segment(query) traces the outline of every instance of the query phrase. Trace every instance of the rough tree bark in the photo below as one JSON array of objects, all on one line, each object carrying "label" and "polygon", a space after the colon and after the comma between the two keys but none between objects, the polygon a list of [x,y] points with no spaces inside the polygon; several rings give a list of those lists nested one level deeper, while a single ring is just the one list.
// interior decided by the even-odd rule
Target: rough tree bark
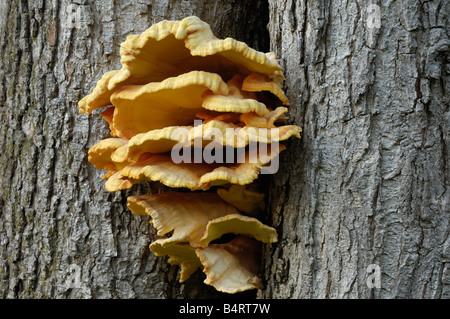
[{"label": "rough tree bark", "polygon": [[[265,247],[263,275],[265,290],[238,295],[266,298],[391,298],[398,297],[450,298],[449,175],[449,126],[448,5],[446,1],[377,1],[381,19],[379,29],[366,21],[376,11],[369,1],[341,1],[271,0],[267,1],[149,0],[8,0],[0,3],[0,190],[0,298],[150,298],[227,297],[202,283],[204,278],[199,271],[183,285],[177,282],[177,267],[170,267],[164,258],[155,258],[147,246],[156,237],[146,218],[132,215],[126,207],[126,196],[161,190],[158,186],[138,185],[128,192],[107,193],[100,179],[102,174],[87,161],[87,149],[108,134],[107,126],[99,116],[78,116],[77,101],[90,91],[104,72],[119,67],[119,44],[130,34],[141,32],[157,21],[195,15],[209,23],[217,37],[235,37],[264,52],[272,49],[280,58],[286,77],[286,90],[291,102],[290,118],[303,128],[302,140],[289,142],[288,151],[283,152],[280,171],[270,179],[267,221],[279,231],[279,243]],[[381,272],[381,288],[368,288],[366,267],[377,264]],[[73,286],[71,270],[81,276]],[[73,22],[75,12],[83,18]]]},{"label": "rough tree bark", "polygon": [[[450,120],[449,99],[449,1],[341,1],[269,0],[271,48],[281,58],[287,80],[287,94],[294,107],[290,109],[290,117],[304,129],[302,141],[292,143],[282,158],[281,170],[273,181],[270,193],[272,223],[279,231],[280,241],[266,250],[266,290],[259,293],[260,297],[285,298],[450,298],[449,157]],[[377,265],[380,272],[381,288],[370,288],[367,282],[371,265]]]},{"label": "rough tree bark", "polygon": [[[267,26],[268,18],[268,4],[264,1],[174,1],[158,0],[150,1],[114,0],[9,0],[0,2],[0,123],[0,244],[0,297],[17,298],[161,298],[222,296],[211,287],[204,285],[201,271],[184,285],[177,283],[178,267],[170,267],[165,258],[156,258],[147,246],[157,237],[147,218],[132,215],[126,206],[126,198],[132,194],[143,194],[153,190],[147,185],[134,188],[128,192],[107,193],[100,178],[102,174],[87,161],[87,152],[90,147],[109,134],[108,127],[98,114],[90,117],[78,114],[77,102],[93,88],[97,80],[107,71],[120,67],[119,45],[130,34],[141,33],[154,23],[166,19],[180,19],[194,14],[210,24],[215,34],[221,38],[232,36],[266,52],[269,47]],[[260,12],[264,20],[251,12]]]}]

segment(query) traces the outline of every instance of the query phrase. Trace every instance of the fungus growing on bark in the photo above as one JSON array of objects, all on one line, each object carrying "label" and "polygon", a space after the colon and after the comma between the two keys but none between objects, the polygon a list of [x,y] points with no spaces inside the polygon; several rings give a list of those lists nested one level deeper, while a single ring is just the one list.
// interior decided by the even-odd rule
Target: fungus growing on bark
[{"label": "fungus growing on bark", "polygon": [[108,91],[108,85],[112,77],[118,73],[118,70],[114,70],[106,73],[103,76],[97,83],[94,89],[90,94],[86,96],[78,103],[79,107],[79,113],[91,114],[94,109],[100,108],[104,106],[110,105],[110,93],[106,94],[104,93]]},{"label": "fungus growing on bark", "polygon": [[79,102],[79,113],[91,114],[93,110],[106,107],[100,114],[108,122],[112,137],[101,140],[89,150],[89,160],[97,169],[106,169],[105,186],[108,191],[118,191],[130,188],[144,179],[161,183],[172,188],[186,188],[194,192],[171,192],[128,197],[128,207],[134,214],[150,216],[160,238],[150,244],[150,249],[158,256],[168,256],[168,263],[181,266],[180,281],[184,281],[200,267],[206,275],[205,283],[213,286],[219,291],[231,293],[263,287],[258,276],[262,243],[277,242],[276,230],[255,218],[264,211],[264,195],[245,186],[258,182],[259,175],[269,171],[285,146],[278,143],[293,137],[300,138],[301,127],[285,124],[289,102],[282,89],[283,75],[274,53],[262,53],[248,47],[245,43],[229,38],[223,40],[215,38],[207,24],[196,17],[189,17],[179,21],[163,21],[152,26],[140,35],[130,35],[121,46],[121,69],[108,72],[98,81],[94,90]]},{"label": "fungus growing on bark", "polygon": [[174,163],[169,153],[151,155],[145,152],[148,158],[126,166],[121,169],[112,181],[108,180],[105,185],[107,190],[112,191],[117,191],[125,188],[117,188],[117,182],[115,178],[125,181],[126,180],[130,182],[122,185],[132,185],[146,179],[153,181],[157,181],[167,186],[175,188],[183,187],[192,190],[206,190],[215,185],[220,185],[228,183],[241,185],[245,185],[250,183],[257,179],[262,167],[267,164],[274,158],[284,149],[284,145],[279,145],[278,150],[270,151],[269,155],[260,156],[254,152],[246,151],[241,155],[242,159],[238,159],[235,163],[214,163],[210,164],[204,163]]},{"label": "fungus growing on bark", "polygon": [[122,147],[127,145],[128,140],[120,138],[109,138],[102,140],[92,147],[89,151],[89,155],[88,159],[96,168],[101,169],[105,169],[108,171],[103,177],[103,179],[110,177],[113,174],[119,171],[129,163],[117,162],[113,161],[113,155],[116,151]]},{"label": "fungus growing on bark", "polygon": [[[207,276],[205,283],[212,285],[219,291],[231,293],[259,287],[260,282],[257,276],[259,268],[259,254],[254,253],[260,249],[260,242],[269,243],[277,241],[277,235],[274,229],[263,224],[255,218],[241,215],[234,207],[222,200],[216,193],[176,193],[169,192],[152,195],[132,196],[128,198],[128,206],[133,213],[140,215],[147,214],[153,217],[151,221],[157,230],[157,235],[162,236],[172,232],[171,237],[159,239],[150,245],[150,249],[160,256],[169,256],[169,263],[181,266],[180,282],[185,281],[197,268],[201,267]],[[229,242],[222,244],[209,244],[225,235],[230,233],[238,236]]]},{"label": "fungus growing on bark", "polygon": [[[253,112],[247,113],[241,115],[240,119],[245,125],[250,127],[265,128],[275,128],[275,122],[287,119],[281,116],[289,110],[285,107],[278,107],[272,111],[268,114],[264,116],[261,116]],[[300,131],[301,133],[301,128],[297,126],[294,127],[300,135]],[[297,134],[296,137],[300,137]]]},{"label": "fungus growing on bark", "polygon": [[217,190],[217,194],[225,201],[229,203],[240,211],[250,214],[254,214],[255,212],[264,210],[264,194],[246,189],[246,187],[241,185],[230,185],[229,189],[221,188]]},{"label": "fungus growing on bark", "polygon": [[278,78],[281,67],[273,58],[248,47],[245,43],[229,38],[222,40],[214,36],[208,24],[193,16],[179,21],[162,21],[152,26],[140,35],[130,35],[121,45],[120,51],[122,68],[118,71],[111,71],[105,74],[99,82],[93,92],[80,101],[80,112],[90,114],[93,109],[109,105],[111,95],[119,88],[124,85],[145,84],[152,82],[156,82],[188,72],[198,70],[216,73],[227,80],[236,74],[249,74],[253,72],[261,73],[273,78]]},{"label": "fungus growing on bark", "polygon": [[115,108],[113,119],[113,125],[119,137],[130,138],[139,133],[147,132],[151,130],[163,128],[169,126],[190,124],[196,118],[195,115],[201,110],[203,101],[202,96],[208,90],[215,93],[226,95],[228,92],[228,88],[219,75],[200,71],[193,71],[179,76],[166,79],[161,82],[153,82],[143,85],[123,86],[113,93],[111,97],[111,101]]},{"label": "fungus growing on bark", "polygon": [[200,261],[203,266],[203,270],[207,277],[205,283],[214,287],[219,291],[227,293],[235,293],[251,289],[262,289],[262,283],[258,276],[260,265],[261,246],[259,242],[251,238],[240,236],[225,244],[214,244],[202,249],[198,249],[195,251]]},{"label": "fungus growing on bark", "polygon": [[111,136],[116,137],[117,135],[116,131],[113,124],[113,117],[115,109],[115,107],[113,106],[107,108],[102,112],[100,114],[108,123],[109,124],[110,134]]},{"label": "fungus growing on bark", "polygon": [[281,101],[283,105],[289,106],[290,104],[281,87],[268,77],[262,74],[258,73],[252,73],[246,77],[243,81],[241,87],[242,91],[254,92],[258,92],[265,91],[269,92],[273,94]]},{"label": "fungus growing on bark", "polygon": [[131,160],[136,160],[142,153],[162,153],[171,151],[175,146],[184,147],[196,147],[196,139],[200,140],[203,148],[210,144],[212,138],[216,145],[233,147],[234,148],[243,148],[247,146],[251,143],[262,143],[269,144],[284,141],[292,136],[299,137],[300,133],[298,126],[290,125],[280,127],[262,128],[258,128],[254,126],[242,126],[217,120],[213,120],[197,126],[172,126],[157,130],[153,130],[146,133],[137,134],[130,139],[128,143],[127,157]]}]

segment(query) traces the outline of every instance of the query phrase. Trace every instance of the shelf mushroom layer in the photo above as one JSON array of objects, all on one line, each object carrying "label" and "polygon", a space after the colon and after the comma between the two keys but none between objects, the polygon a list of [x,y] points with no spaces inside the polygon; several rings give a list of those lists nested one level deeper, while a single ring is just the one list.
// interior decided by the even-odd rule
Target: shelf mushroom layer
[{"label": "shelf mushroom layer", "polygon": [[250,183],[257,179],[261,169],[286,148],[280,144],[272,151],[268,145],[268,155],[259,156],[257,152],[243,151],[240,159],[235,163],[230,164],[204,163],[174,163],[170,154],[144,154],[144,159],[132,164],[126,166],[116,172],[107,172],[108,180],[105,185],[107,191],[117,191],[129,188],[133,185],[145,179],[153,181],[158,181],[167,186],[175,188],[187,188],[191,190],[206,190],[213,186],[223,185],[228,183],[241,185],[245,185]]},{"label": "shelf mushroom layer", "polygon": [[80,113],[91,114],[95,109],[106,108],[99,113],[108,123],[112,137],[101,140],[89,150],[89,160],[96,168],[105,170],[105,186],[108,191],[118,191],[130,188],[144,179],[158,182],[173,188],[185,188],[195,192],[172,192],[128,197],[128,206],[133,213],[150,215],[159,235],[166,236],[153,242],[149,248],[158,256],[169,256],[168,263],[181,266],[180,281],[186,280],[196,269],[201,268],[206,275],[205,283],[214,286],[218,291],[233,293],[263,287],[258,276],[262,243],[272,243],[277,241],[276,231],[253,217],[264,211],[264,195],[252,189],[262,171],[266,169],[286,147],[279,143],[293,137],[300,138],[301,127],[286,124],[289,102],[282,89],[283,75],[274,53],[262,53],[250,48],[244,43],[230,38],[217,40],[208,24],[195,17],[188,17],[180,21],[162,21],[152,26],[141,34],[128,36],[120,47],[121,69],[106,72],[96,84],[95,88],[78,103]]},{"label": "shelf mushroom layer", "polygon": [[199,147],[203,148],[208,147],[226,147],[241,148],[259,143],[270,144],[284,141],[293,136],[300,137],[300,129],[296,126],[292,125],[270,128],[257,128],[250,126],[245,126],[241,127],[237,125],[220,121],[212,120],[207,123],[196,126],[172,126],[135,135],[125,144],[121,145],[121,149],[114,152],[113,156],[116,161],[123,161],[128,160],[134,162],[144,153],[165,153],[181,147],[187,148],[192,147]]},{"label": "shelf mushroom layer", "polygon": [[[190,193],[168,192],[152,195],[132,196],[128,198],[128,207],[135,214],[142,215],[146,214],[151,216],[151,222],[155,227],[160,237],[172,232],[170,237],[157,240],[150,245],[150,249],[158,256],[169,256],[169,262],[181,266],[180,282],[186,280],[198,268],[202,268],[207,276],[205,283],[212,285],[219,291],[231,293],[257,288],[261,286],[258,276],[260,247],[262,243],[272,243],[277,241],[276,230],[263,224],[255,218],[241,215],[234,207],[220,198],[216,193]],[[230,241],[220,244],[212,243],[224,235],[230,233],[238,236]]]},{"label": "shelf mushroom layer", "polygon": [[[234,76],[228,83],[223,82],[219,75],[212,73],[200,71],[192,71],[175,77],[171,77],[159,82],[153,82],[143,85],[131,85],[123,86],[115,91],[111,96],[111,102],[115,107],[113,114],[108,113],[104,115],[112,129],[113,135],[129,139],[137,134],[170,126],[190,124],[196,119],[196,115],[203,110],[225,113],[239,113],[244,114],[251,113],[263,117],[268,116],[272,111],[263,103],[258,101],[255,93],[249,93],[241,89],[245,81],[241,75]],[[282,91],[274,82],[270,82],[272,90],[287,105],[287,100]],[[264,91],[268,82],[262,81],[259,88],[257,81],[253,80],[253,91]]]},{"label": "shelf mushroom layer", "polygon": [[130,35],[121,45],[120,51],[122,68],[106,73],[98,82],[93,92],[82,99],[79,104],[81,113],[90,114],[94,109],[109,105],[111,95],[120,87],[126,85],[145,84],[151,82],[158,82],[162,80],[195,70],[217,73],[227,81],[236,74],[242,74],[247,75],[253,72],[261,73],[279,82],[281,77],[281,68],[272,55],[267,55],[248,47],[245,43],[229,38],[222,40],[214,36],[208,24],[193,16],[179,21],[162,21],[152,26],[140,35]]}]

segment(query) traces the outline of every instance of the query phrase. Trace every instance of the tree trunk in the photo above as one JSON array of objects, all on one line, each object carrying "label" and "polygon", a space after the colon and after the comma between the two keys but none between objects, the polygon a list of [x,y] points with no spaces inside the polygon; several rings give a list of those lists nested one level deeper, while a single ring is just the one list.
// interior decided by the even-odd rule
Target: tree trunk
[{"label": "tree trunk", "polygon": [[446,1],[387,1],[373,5],[368,1],[257,0],[253,1],[163,0],[71,0],[7,0],[0,3],[0,153],[0,298],[207,298],[226,296],[203,284],[204,276],[200,271],[182,285],[177,282],[178,267],[169,266],[165,258],[155,257],[147,245],[157,237],[147,218],[132,215],[125,205],[127,196],[163,190],[161,186],[145,183],[126,191],[110,193],[105,190],[100,171],[87,161],[87,151],[94,144],[109,135],[107,124],[100,116],[79,115],[77,103],[106,71],[119,68],[119,45],[128,35],[142,32],[155,22],[195,15],[208,22],[217,38],[234,37],[261,51],[274,50],[281,61],[286,78],[286,91],[291,103],[289,114],[292,122],[303,128],[302,140],[288,142],[288,150],[282,153],[279,173],[269,178],[267,223],[278,229],[279,243],[265,246],[262,277],[265,283],[264,290],[238,295],[265,298],[450,298],[449,157],[449,97],[448,24],[449,6]]},{"label": "tree trunk", "polygon": [[0,122],[0,177],[0,298],[135,298],[216,297],[224,295],[203,284],[204,277],[200,271],[183,285],[178,284],[178,267],[169,267],[166,258],[157,258],[149,249],[149,244],[157,238],[148,218],[132,215],[125,205],[127,196],[157,191],[162,187],[141,185],[127,192],[110,193],[105,190],[100,171],[87,161],[87,151],[93,145],[110,134],[107,124],[98,114],[90,117],[78,114],[78,101],[92,89],[104,72],[120,67],[119,45],[130,34],[141,33],[154,23],[166,19],[178,20],[190,15],[196,15],[210,24],[216,36],[237,38],[260,50],[268,51],[268,4],[264,1],[192,1],[72,0],[2,0],[0,4]]},{"label": "tree trunk", "polygon": [[266,289],[259,293],[259,297],[284,298],[450,298],[449,155],[450,122],[449,99],[449,1],[377,1],[373,6],[370,1],[321,1],[269,0],[271,49],[281,58],[287,80],[286,90],[291,103],[290,116],[303,130],[302,140],[291,143],[282,157],[279,172],[273,180],[270,195],[272,223],[278,230],[280,242],[265,249],[265,269]]}]

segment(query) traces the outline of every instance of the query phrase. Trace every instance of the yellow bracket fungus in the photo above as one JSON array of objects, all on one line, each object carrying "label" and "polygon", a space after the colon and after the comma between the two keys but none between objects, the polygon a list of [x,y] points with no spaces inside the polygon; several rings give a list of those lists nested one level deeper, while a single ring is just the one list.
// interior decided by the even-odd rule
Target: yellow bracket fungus
[{"label": "yellow bracket fungus", "polygon": [[254,92],[266,91],[272,93],[278,98],[279,98],[283,105],[290,106],[289,102],[282,89],[282,88],[265,75],[258,73],[252,73],[246,77],[243,81],[241,88],[243,91]]},{"label": "yellow bracket fungus", "polygon": [[122,69],[118,71],[110,71],[100,80],[92,93],[80,101],[80,112],[90,114],[93,109],[109,105],[111,95],[121,86],[133,84],[144,84],[152,82],[156,82],[188,72],[198,70],[216,73],[228,80],[235,74],[248,74],[256,72],[275,77],[279,77],[280,66],[274,59],[262,53],[248,47],[245,43],[229,38],[222,40],[215,38],[208,24],[193,16],[179,21],[162,21],[152,26],[140,35],[130,35],[122,44],[120,49]]},{"label": "yellow bracket fungus", "polygon": [[251,289],[262,289],[262,283],[258,276],[260,260],[260,250],[261,246],[259,242],[251,238],[240,236],[225,244],[219,245],[211,245],[207,248],[199,249],[195,251],[200,261],[204,268],[204,272],[207,277],[205,283],[213,286],[219,291],[227,293],[235,293]]},{"label": "yellow bracket fungus", "polygon": [[[246,185],[257,179],[262,167],[267,164],[281,152],[286,148],[282,145],[279,145],[278,150],[270,151],[268,155],[260,156],[256,152],[246,151],[236,163],[228,164],[185,163],[174,163],[169,154],[161,154],[149,155],[149,158],[126,166],[115,175],[111,176],[105,185],[108,191],[116,191],[124,189],[121,185],[126,185],[130,187],[134,184],[146,179],[153,181],[157,181],[167,186],[176,188],[183,187],[192,190],[206,190],[215,185],[230,184]],[[128,180],[128,184],[118,184],[118,182]]]},{"label": "yellow bracket fungus", "polygon": [[231,185],[229,189],[221,188],[217,190],[217,194],[225,201],[229,203],[240,211],[248,214],[252,214],[260,210],[264,210],[264,194],[246,189],[246,187],[241,185]]},{"label": "yellow bracket fungus", "polygon": [[108,170],[107,174],[102,178],[107,178],[113,174],[119,171],[129,163],[114,162],[112,158],[115,152],[128,144],[128,140],[120,138],[109,138],[102,140],[91,148],[89,151],[89,155],[88,159],[96,168],[100,169],[104,169]]},{"label": "yellow bracket fungus", "polygon": [[238,148],[242,148],[247,146],[251,143],[262,143],[269,144],[284,141],[292,136],[299,137],[300,133],[299,127],[292,125],[268,128],[260,128],[252,126],[240,126],[222,121],[212,120],[207,123],[196,126],[172,126],[139,134],[132,137],[127,144],[127,157],[132,160],[136,160],[141,154],[148,153],[162,153],[171,151],[175,146],[190,147],[195,147],[196,138],[202,141],[201,146],[205,147],[210,144],[212,139],[216,145]]},{"label": "yellow bracket fungus", "polygon": [[168,256],[169,264],[181,266],[179,282],[187,280],[193,272],[200,268],[206,275],[205,283],[211,285],[221,292],[234,293],[250,289],[263,289],[259,274],[262,243],[273,243],[277,241],[277,230],[264,224],[255,217],[265,210],[264,194],[250,189],[258,180],[259,175],[270,171],[280,152],[287,148],[279,143],[293,137],[300,138],[301,127],[286,124],[289,101],[281,88],[284,78],[274,53],[259,52],[234,39],[216,39],[208,24],[195,17],[188,17],[180,21],[161,21],[139,35],[131,35],[120,45],[121,68],[106,73],[97,83],[92,92],[79,101],[79,113],[91,114],[94,109],[104,108],[100,114],[108,123],[112,137],[100,141],[89,149],[89,160],[96,168],[108,171],[103,177],[107,191],[118,191],[130,188],[144,179],[164,184],[172,188],[185,188],[195,192],[169,192],[128,197],[128,207],[136,215],[150,215],[158,236],[163,236],[150,244],[150,249],[157,256]]},{"label": "yellow bracket fungus", "polygon": [[195,114],[201,110],[203,101],[202,96],[207,90],[219,94],[228,94],[228,88],[219,75],[200,71],[193,71],[179,76],[166,79],[161,82],[154,82],[143,85],[123,86],[112,94],[111,101],[115,108],[113,119],[113,125],[116,130],[116,134],[120,137],[130,138],[136,134],[150,131],[168,126],[190,124],[195,118]]},{"label": "yellow bracket fungus", "polygon": [[[267,243],[277,242],[277,235],[274,229],[263,224],[255,218],[241,215],[237,210],[214,193],[175,193],[170,192],[152,195],[132,196],[128,198],[128,206],[132,212],[139,215],[147,214],[153,217],[151,221],[157,230],[158,235],[162,236],[174,231],[169,238],[159,239],[150,245],[150,249],[159,256],[169,256],[169,263],[181,266],[180,282],[184,282],[198,268],[202,268],[207,276],[205,283],[212,285],[219,291],[231,293],[260,287],[260,282],[257,276],[259,265],[259,255],[253,253],[260,248],[260,242]],[[230,242],[223,244],[210,244],[210,243],[228,233],[239,235]]]},{"label": "yellow bracket fungus", "polygon": [[201,239],[205,232],[208,222],[217,218],[232,214],[237,214],[238,212],[234,207],[224,201],[215,193],[193,193],[168,192],[159,194],[135,196],[128,197],[128,207],[134,214],[141,215],[146,214],[152,217],[152,223],[156,229],[159,236],[163,236],[173,231],[172,237],[166,239],[166,243],[175,242],[188,242],[194,247],[198,247],[202,246]]}]

